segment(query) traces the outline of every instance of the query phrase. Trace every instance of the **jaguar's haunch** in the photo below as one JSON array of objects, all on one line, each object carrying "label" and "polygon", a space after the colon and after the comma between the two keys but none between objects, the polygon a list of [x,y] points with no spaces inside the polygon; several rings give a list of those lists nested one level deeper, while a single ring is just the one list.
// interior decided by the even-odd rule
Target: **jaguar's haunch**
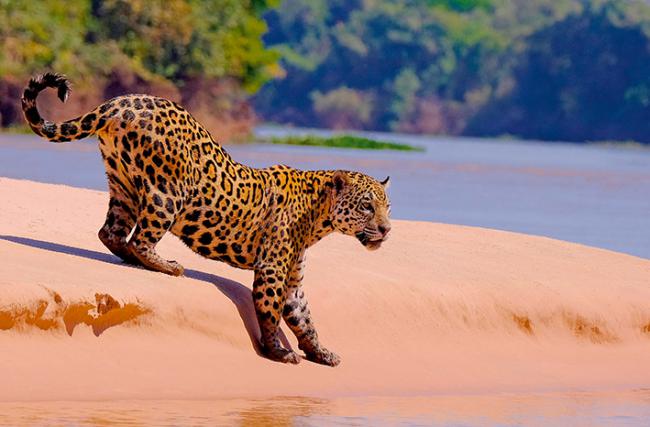
[{"label": "jaguar's haunch", "polygon": [[386,238],[390,229],[389,214],[390,205],[385,192],[389,179],[381,183],[364,174],[344,171],[301,171],[284,166],[256,169],[235,162],[198,122],[178,104],[161,98],[145,95],[126,95],[109,100],[81,117],[60,123],[44,121],[36,108],[37,94],[47,87],[57,88],[60,100],[65,101],[70,91],[68,81],[61,75],[47,73],[30,80],[21,100],[26,119],[35,133],[53,142],[64,142],[97,135],[108,178],[110,199],[105,223],[99,231],[99,237],[109,250],[126,262],[171,275],[182,275],[184,270],[177,262],[164,260],[155,252],[155,246],[168,230],[177,236],[196,253],[240,268],[254,270],[253,299],[262,333],[262,346],[266,355],[276,361],[299,363],[300,356],[282,347],[278,335],[279,321],[284,318],[309,360],[332,366],[339,364],[340,358],[320,345],[301,285],[306,249],[334,230],[355,237],[368,249],[377,249]]}]

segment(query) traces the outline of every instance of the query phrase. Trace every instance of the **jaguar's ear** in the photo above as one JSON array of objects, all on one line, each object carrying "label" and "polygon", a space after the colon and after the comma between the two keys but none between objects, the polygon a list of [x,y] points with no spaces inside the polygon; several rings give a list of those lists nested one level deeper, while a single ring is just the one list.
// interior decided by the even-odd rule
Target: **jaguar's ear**
[{"label": "jaguar's ear", "polygon": [[332,182],[334,193],[337,195],[341,193],[345,187],[349,186],[349,178],[346,172],[341,170],[334,172],[332,178]]},{"label": "jaguar's ear", "polygon": [[380,182],[386,191],[390,186],[390,176],[387,176],[386,179]]}]

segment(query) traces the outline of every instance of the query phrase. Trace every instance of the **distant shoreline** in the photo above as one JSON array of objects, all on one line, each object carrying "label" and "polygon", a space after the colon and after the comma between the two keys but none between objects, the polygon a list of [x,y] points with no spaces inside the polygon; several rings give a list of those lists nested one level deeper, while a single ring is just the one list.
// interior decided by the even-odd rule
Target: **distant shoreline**
[{"label": "distant shoreline", "polygon": [[636,141],[614,140],[592,141],[557,141],[534,139],[526,139],[511,135],[493,136],[476,136],[433,134],[422,134],[346,129],[337,129],[298,127],[274,123],[263,123],[256,126],[254,134],[247,142],[260,143],[268,143],[267,138],[256,136],[261,129],[265,133],[271,133],[275,130],[281,131],[284,136],[307,136],[330,137],[347,135],[379,140],[389,138],[393,136],[404,136],[410,138],[456,140],[471,141],[479,143],[484,142],[514,143],[521,144],[568,145],[601,147],[640,150],[650,150],[650,143],[644,143]]},{"label": "distant shoreline", "polygon": [[[267,131],[276,129],[282,131],[286,138],[300,136],[326,139],[338,136],[347,136],[371,139],[380,142],[392,136],[406,136],[412,138],[473,141],[478,143],[485,142],[515,143],[520,144],[568,145],[587,146],[646,151],[650,150],[650,144],[631,140],[573,141],[557,141],[534,139],[528,139],[510,135],[494,136],[475,136],[432,134],[422,134],[346,129],[340,130],[336,129],[299,127],[274,123],[263,123],[256,126],[249,137],[225,142],[226,145],[243,145],[251,143],[268,144],[282,144],[282,142],[272,142],[271,138],[258,136],[258,130],[263,129]],[[23,126],[0,127],[0,136],[29,135],[33,133],[27,125]],[[329,144],[325,142],[316,141],[312,144],[286,143],[291,145],[318,146],[328,148],[346,148],[341,145]],[[421,151],[423,146],[401,143],[410,147],[407,151]],[[391,149],[378,147],[369,149]],[[349,148],[358,148],[353,146]]]}]

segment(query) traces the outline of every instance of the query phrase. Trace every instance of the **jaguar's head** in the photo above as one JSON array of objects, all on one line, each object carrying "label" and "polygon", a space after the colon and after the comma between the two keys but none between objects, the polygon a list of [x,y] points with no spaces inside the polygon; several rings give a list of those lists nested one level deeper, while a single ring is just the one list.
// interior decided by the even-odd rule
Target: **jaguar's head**
[{"label": "jaguar's head", "polygon": [[391,227],[389,218],[390,212],[390,203],[386,193],[389,186],[389,177],[380,182],[369,176],[357,172],[337,171],[332,174],[332,189],[331,193],[332,201],[331,221],[334,229],[344,234],[354,236],[369,250],[377,250],[388,237]]}]

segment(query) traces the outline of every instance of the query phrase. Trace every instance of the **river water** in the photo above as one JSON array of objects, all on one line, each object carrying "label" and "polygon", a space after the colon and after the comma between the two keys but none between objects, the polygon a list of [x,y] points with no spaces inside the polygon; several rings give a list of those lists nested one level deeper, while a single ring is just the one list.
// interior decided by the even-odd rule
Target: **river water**
[{"label": "river water", "polygon": [[629,426],[638,427],[650,425],[650,392],[641,390],[632,392],[535,394],[517,395],[398,397],[330,398],[284,397],[269,399],[228,399],[213,401],[141,401],[0,403],[0,424],[22,426],[198,426],[267,426],[272,427],[305,426],[323,427],[334,426],[424,426],[457,427],[464,426],[493,427],[536,426],[570,427],[591,426]]},{"label": "river water", "polygon": [[[256,167],[284,164],[303,169],[336,169],[359,170],[381,179],[391,175],[390,196],[394,218],[461,224],[493,228],[551,237],[650,258],[650,149],[586,145],[437,137],[420,137],[396,134],[368,134],[379,139],[418,145],[424,148],[424,152],[375,151],[257,144],[231,145],[226,148],[236,160]],[[89,140],[65,144],[49,144],[33,135],[0,135],[0,176],[35,180],[103,190],[107,188],[102,164],[95,141]],[[328,132],[276,127],[258,127],[255,133],[261,137],[292,134]]]}]

